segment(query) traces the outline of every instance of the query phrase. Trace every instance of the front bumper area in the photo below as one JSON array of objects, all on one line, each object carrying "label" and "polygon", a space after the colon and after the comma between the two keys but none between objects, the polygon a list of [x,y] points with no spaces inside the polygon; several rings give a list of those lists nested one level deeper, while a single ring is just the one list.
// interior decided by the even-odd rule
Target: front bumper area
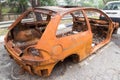
[{"label": "front bumper area", "polygon": [[25,63],[27,62],[23,61],[21,57],[16,54],[18,54],[9,44],[5,42],[5,48],[8,52],[11,58],[12,57],[17,63],[18,64],[19,64],[21,68],[22,68],[31,74],[35,74],[41,76],[48,76],[52,73],[51,72],[55,65],[55,63],[48,64],[44,65],[34,65],[30,64],[32,65]]}]

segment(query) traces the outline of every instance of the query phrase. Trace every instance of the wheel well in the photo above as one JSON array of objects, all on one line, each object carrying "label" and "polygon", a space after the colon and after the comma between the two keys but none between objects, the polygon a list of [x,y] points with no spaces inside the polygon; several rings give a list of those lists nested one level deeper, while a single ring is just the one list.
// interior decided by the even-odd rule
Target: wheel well
[{"label": "wheel well", "polygon": [[80,61],[80,56],[77,54],[73,54],[71,55],[70,55],[64,59],[64,61],[69,60],[75,63]]},{"label": "wheel well", "polygon": [[80,56],[77,54],[74,54],[70,55],[67,57],[62,61],[58,61],[55,65],[52,72],[54,72],[55,75],[56,73],[60,75],[63,75],[66,70],[66,66],[68,65],[69,67],[70,63],[72,65],[74,63],[76,63],[80,61]]}]

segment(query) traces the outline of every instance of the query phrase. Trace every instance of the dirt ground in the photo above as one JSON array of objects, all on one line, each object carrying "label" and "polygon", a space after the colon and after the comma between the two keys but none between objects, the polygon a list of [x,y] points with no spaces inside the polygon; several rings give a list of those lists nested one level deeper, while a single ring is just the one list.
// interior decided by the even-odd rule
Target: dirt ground
[{"label": "dirt ground", "polygon": [[34,75],[30,75],[29,73],[22,71],[22,69],[16,64],[14,60],[10,59],[7,52],[4,48],[4,46],[3,42],[0,42],[0,80],[120,80],[120,34],[117,34],[112,36],[112,41],[104,47],[96,52],[96,54],[94,54],[83,61],[76,64],[72,62],[69,60],[64,61],[63,63],[59,63],[54,69],[52,73],[49,77],[41,77]]}]

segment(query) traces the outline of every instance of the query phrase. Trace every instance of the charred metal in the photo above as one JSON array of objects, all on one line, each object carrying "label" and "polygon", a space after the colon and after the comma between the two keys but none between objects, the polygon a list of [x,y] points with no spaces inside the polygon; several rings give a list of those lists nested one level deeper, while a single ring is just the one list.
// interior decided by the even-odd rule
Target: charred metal
[{"label": "charred metal", "polygon": [[[119,24],[112,22],[112,20],[105,14],[101,11],[97,9],[91,8],[77,7],[71,8],[73,7],[66,8],[68,7],[38,7],[31,10],[29,10],[24,13],[9,27],[9,31],[5,38],[5,46],[9,53],[9,55],[13,57],[13,58],[21,67],[27,71],[32,74],[36,74],[40,76],[49,76],[55,65],[60,61],[62,61],[67,58],[67,57],[72,55],[73,61],[80,61],[84,59],[93,53],[97,50],[105,45],[110,41],[111,37],[112,34],[115,29],[117,30]],[[100,19],[99,16],[102,16],[101,15],[105,17],[105,19]]]}]

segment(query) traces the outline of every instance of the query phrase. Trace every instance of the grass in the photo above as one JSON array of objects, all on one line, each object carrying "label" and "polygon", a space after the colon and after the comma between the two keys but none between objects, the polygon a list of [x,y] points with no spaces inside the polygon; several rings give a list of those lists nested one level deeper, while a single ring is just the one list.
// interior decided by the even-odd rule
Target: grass
[{"label": "grass", "polygon": [[0,29],[0,36],[1,36],[5,35],[8,31],[8,29],[6,28],[2,29]]},{"label": "grass", "polygon": [[97,16],[92,16],[88,18],[99,19],[99,17]]},{"label": "grass", "polygon": [[61,20],[60,24],[65,24],[73,22],[72,19],[64,19],[66,20]]}]

